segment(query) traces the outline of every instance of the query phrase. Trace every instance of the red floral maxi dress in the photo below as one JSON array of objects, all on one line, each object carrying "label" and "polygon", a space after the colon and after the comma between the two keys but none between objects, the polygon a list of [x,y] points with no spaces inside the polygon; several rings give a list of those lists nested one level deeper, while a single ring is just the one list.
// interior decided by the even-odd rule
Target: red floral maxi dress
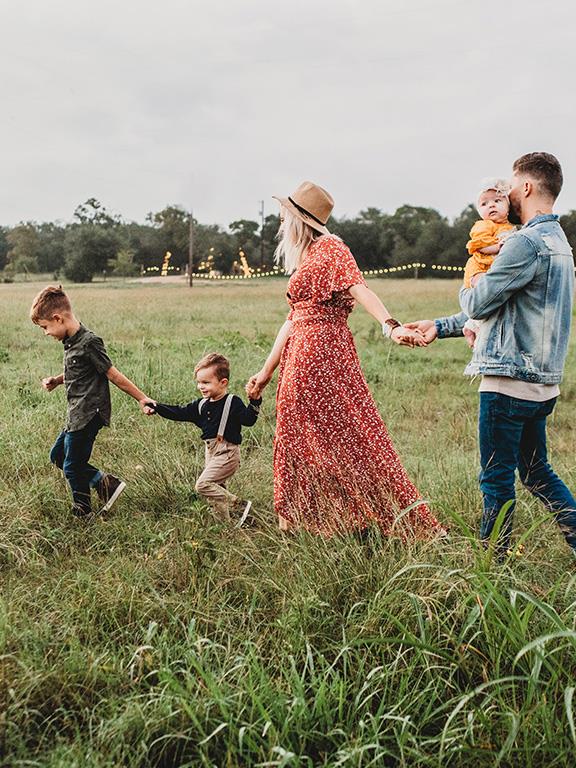
[{"label": "red floral maxi dress", "polygon": [[319,238],[308,249],[301,265],[289,281],[287,293],[293,329],[281,356],[277,394],[277,424],[274,442],[274,500],[281,528],[303,527],[312,532],[326,534],[361,529],[376,521],[383,533],[409,538],[429,538],[444,531],[424,502],[417,504],[421,497],[404,470],[362,372],[347,318],[355,304],[347,289],[365,281],[350,251],[339,238],[331,235]]}]

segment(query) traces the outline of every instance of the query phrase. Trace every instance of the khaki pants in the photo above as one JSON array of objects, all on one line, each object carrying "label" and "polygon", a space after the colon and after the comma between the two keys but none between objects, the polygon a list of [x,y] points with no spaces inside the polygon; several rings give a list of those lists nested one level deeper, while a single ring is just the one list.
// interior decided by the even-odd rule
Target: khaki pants
[{"label": "khaki pants", "polygon": [[205,441],[205,468],[197,480],[195,486],[196,491],[210,503],[219,519],[224,520],[230,520],[230,508],[239,498],[228,491],[225,486],[226,482],[236,471],[240,465],[240,446],[223,440],[212,439]]}]

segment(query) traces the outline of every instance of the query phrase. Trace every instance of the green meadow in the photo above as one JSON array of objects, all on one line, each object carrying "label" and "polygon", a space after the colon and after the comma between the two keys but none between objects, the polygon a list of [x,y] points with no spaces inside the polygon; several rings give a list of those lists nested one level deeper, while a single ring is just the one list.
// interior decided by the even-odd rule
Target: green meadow
[{"label": "green meadow", "polygon": [[[48,463],[48,452],[65,419],[64,387],[48,393],[40,388],[41,377],[61,372],[62,348],[29,322],[27,310],[41,283],[0,284],[0,765],[90,768],[200,766],[341,766],[363,768],[370,766],[574,766],[576,750],[576,561],[544,509],[520,488],[515,523],[515,549],[502,567],[475,540],[480,511],[476,433],[478,385],[462,376],[469,352],[463,340],[445,340],[418,351],[393,346],[360,308],[350,318],[365,375],[404,463],[437,516],[450,528],[450,540],[408,545],[373,532],[364,544],[351,537],[282,536],[277,529],[272,507],[272,442],[274,430],[274,385],[267,388],[259,423],[244,431],[243,464],[231,487],[254,502],[257,526],[242,532],[218,525],[193,490],[203,462],[203,448],[196,427],[143,416],[134,400],[113,390],[113,423],[99,434],[93,463],[124,478],[129,486],[107,518],[85,522],[70,517],[70,495],[62,475]],[[206,352],[220,351],[232,360],[231,390],[241,395],[247,378],[259,369],[286,314],[284,279],[200,283],[194,286],[112,282],[68,288],[78,317],[104,338],[115,365],[156,400],[184,403],[196,398],[193,363]],[[394,315],[406,321],[456,312],[458,280],[377,280],[370,283]],[[549,428],[551,458],[558,472],[576,489],[576,354],[573,340],[560,400]]]}]

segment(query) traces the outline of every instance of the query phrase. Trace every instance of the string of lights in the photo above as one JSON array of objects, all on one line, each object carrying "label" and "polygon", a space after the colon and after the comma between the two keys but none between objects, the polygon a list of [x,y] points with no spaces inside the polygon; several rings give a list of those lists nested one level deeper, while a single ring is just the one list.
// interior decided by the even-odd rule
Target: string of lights
[{"label": "string of lights", "polygon": [[[460,266],[444,265],[427,265],[424,263],[413,263],[409,264],[401,265],[386,268],[362,270],[362,274],[368,276],[374,276],[404,272],[408,270],[416,270],[429,268],[437,272],[446,271],[460,273],[464,272],[464,267]],[[225,280],[229,281],[234,280],[247,280],[271,277],[283,276],[283,272],[276,267],[271,270],[265,271],[261,271],[257,270],[249,274],[217,275],[195,271],[192,275],[194,279],[211,280]],[[145,274],[161,271],[160,267],[152,266],[145,269]],[[179,268],[170,266],[167,271],[168,273],[177,271]]]}]

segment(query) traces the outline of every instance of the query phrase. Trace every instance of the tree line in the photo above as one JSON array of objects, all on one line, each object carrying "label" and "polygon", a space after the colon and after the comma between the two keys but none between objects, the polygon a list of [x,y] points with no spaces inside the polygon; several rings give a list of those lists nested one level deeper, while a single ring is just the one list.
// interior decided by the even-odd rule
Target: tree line
[{"label": "tree line", "polygon": [[[67,224],[23,222],[13,227],[0,227],[0,269],[2,278],[8,282],[17,273],[48,273],[77,282],[89,282],[97,275],[127,276],[140,274],[151,268],[159,268],[169,251],[171,270],[184,271],[189,259],[190,214],[179,206],[171,205],[158,212],[148,214],[145,223],[127,222],[117,215],[108,211],[98,200],[91,198],[76,208],[72,222]],[[473,205],[468,205],[452,222],[432,208],[403,205],[391,215],[371,206],[352,218],[332,218],[329,224],[330,230],[341,237],[351,249],[361,269],[381,269],[412,263],[442,265],[463,266],[467,257],[466,244],[471,226],[479,217]],[[272,266],[279,220],[278,215],[268,215],[261,224],[255,221],[242,219],[231,222],[227,229],[194,221],[194,272],[229,274],[242,271],[242,262],[252,270],[269,270]],[[576,210],[561,216],[561,223],[573,248],[576,244]]]}]

